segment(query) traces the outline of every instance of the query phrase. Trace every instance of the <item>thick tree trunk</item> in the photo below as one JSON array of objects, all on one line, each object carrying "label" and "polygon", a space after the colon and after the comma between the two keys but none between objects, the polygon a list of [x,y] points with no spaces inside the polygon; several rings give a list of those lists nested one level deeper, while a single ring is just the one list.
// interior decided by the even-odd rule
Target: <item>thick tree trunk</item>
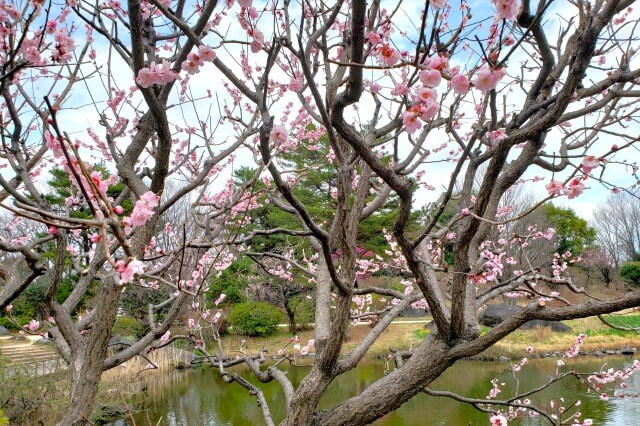
[{"label": "thick tree trunk", "polygon": [[351,295],[339,296],[336,302],[335,316],[331,325],[330,334],[335,337],[325,345],[317,349],[317,357],[310,372],[299,385],[292,399],[287,417],[282,424],[288,426],[311,425],[313,421],[319,401],[336,375],[336,365],[348,327],[350,313],[349,308],[351,301]]},{"label": "thick tree trunk", "polygon": [[289,304],[288,299],[285,303],[285,309],[288,317],[289,323],[289,329],[290,333],[295,334],[297,333],[297,325],[295,319],[295,314],[293,310],[291,308]]},{"label": "thick tree trunk", "polygon": [[331,382],[331,378],[325,374],[319,369],[316,363],[298,388],[291,403],[289,413],[286,419],[282,422],[281,426],[289,426],[310,425],[315,414],[317,405],[321,396],[323,395]]},{"label": "thick tree trunk", "polygon": [[93,326],[88,333],[79,335],[74,343],[69,366],[71,374],[70,405],[69,410],[59,424],[60,426],[77,425],[84,425],[93,423],[91,417],[94,403],[103,370],[112,328],[116,317],[119,298],[122,288],[116,285],[113,279],[104,282],[96,308],[96,316],[101,321],[94,321]]},{"label": "thick tree trunk", "polygon": [[437,341],[422,342],[413,355],[403,367],[396,370],[374,383],[359,395],[349,399],[329,410],[319,412],[311,422],[304,424],[340,426],[366,425],[399,407],[422,390],[453,364],[454,360],[449,356],[447,345],[442,341]]},{"label": "thick tree trunk", "polygon": [[65,416],[59,425],[83,425],[92,424],[92,415],[93,407],[99,384],[102,371],[102,362],[104,357],[93,356],[82,353],[72,360],[70,406]]}]

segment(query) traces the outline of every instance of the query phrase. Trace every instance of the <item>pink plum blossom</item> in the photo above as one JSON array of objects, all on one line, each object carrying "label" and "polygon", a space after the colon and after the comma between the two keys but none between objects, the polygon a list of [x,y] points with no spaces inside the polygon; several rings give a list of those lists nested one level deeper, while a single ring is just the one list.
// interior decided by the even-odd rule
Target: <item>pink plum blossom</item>
[{"label": "pink plum blossom", "polygon": [[503,41],[503,46],[509,47],[510,46],[514,45],[516,42],[515,38],[512,33],[508,33]]},{"label": "pink plum blossom", "polygon": [[373,46],[374,46],[381,42],[382,40],[382,38],[376,33],[372,31],[371,31],[368,36],[369,43]]},{"label": "pink plum blossom", "polygon": [[226,294],[224,293],[222,293],[214,302],[216,306],[220,305],[226,298]]},{"label": "pink plum blossom", "polygon": [[397,50],[385,43],[380,50],[380,58],[383,64],[388,67],[395,65],[399,61],[401,57],[400,53]]},{"label": "pink plum blossom", "polygon": [[170,337],[170,333],[171,334],[169,330],[167,330],[161,337],[159,342],[160,342],[161,346],[162,345],[167,343]]},{"label": "pink plum blossom", "polygon": [[435,56],[427,59],[426,65],[431,69],[441,71],[447,69],[449,65],[449,59],[445,56]]},{"label": "pink plum blossom", "polygon": [[143,226],[147,221],[154,213],[153,209],[158,206],[159,196],[150,191],[149,191],[144,194],[141,197],[136,203],[132,212],[131,216],[129,218],[131,226],[136,227]]},{"label": "pink plum blossom", "polygon": [[391,94],[395,96],[405,96],[409,94],[409,88],[405,85],[406,84],[398,83],[392,91]]},{"label": "pink plum blossom", "polygon": [[440,106],[437,102],[430,100],[420,105],[420,118],[425,122],[430,120],[434,118],[439,112]]},{"label": "pink plum blossom", "polygon": [[478,70],[473,81],[474,86],[480,91],[485,92],[495,89],[498,83],[505,74],[504,70],[502,68],[496,69],[491,69],[486,64]]},{"label": "pink plum blossom", "polygon": [[289,90],[296,92],[300,92],[303,88],[304,84],[303,80],[300,78],[295,77],[290,80],[289,87],[288,85]]},{"label": "pink plum blossom", "polygon": [[470,83],[467,77],[463,74],[457,74],[451,78],[451,86],[454,92],[459,95],[464,95],[468,92],[470,87]]},{"label": "pink plum blossom", "polygon": [[512,21],[516,20],[520,10],[520,4],[515,0],[492,0],[492,1],[496,8],[496,19],[502,19]]},{"label": "pink plum blossom", "polygon": [[144,274],[144,267],[141,261],[134,258],[129,261],[126,265],[123,260],[119,260],[116,264],[117,271],[120,273],[120,277],[119,284],[121,285],[129,283],[133,281],[135,274]]},{"label": "pink plum blossom", "polygon": [[216,56],[214,49],[206,45],[200,45],[199,47],[198,54],[200,58],[204,61],[211,62],[215,60]]},{"label": "pink plum blossom", "polygon": [[567,187],[563,189],[563,193],[566,195],[568,199],[572,199],[577,197],[582,194],[585,189],[585,185],[582,183],[580,178],[573,178]]},{"label": "pink plum blossom", "polygon": [[136,81],[140,86],[140,87],[147,88],[153,85],[163,85],[175,81],[178,76],[177,72],[172,70],[171,63],[164,59],[161,64],[151,63],[149,67],[143,68],[139,71]]},{"label": "pink plum blossom", "polygon": [[490,417],[490,421],[492,426],[506,426],[508,425],[506,417],[502,415],[496,414],[495,414]]},{"label": "pink plum blossom", "polygon": [[416,102],[425,102],[429,100],[436,101],[437,97],[437,93],[434,89],[424,86],[423,86],[416,89],[415,94],[413,98]]},{"label": "pink plum blossom", "polygon": [[583,170],[585,173],[589,173],[593,170],[599,167],[600,163],[600,159],[599,158],[592,155],[589,155],[583,158],[582,164]]},{"label": "pink plum blossom", "polygon": [[499,129],[497,130],[488,132],[488,136],[492,144],[497,144],[504,140],[508,137],[506,133],[505,129]]},{"label": "pink plum blossom", "polygon": [[191,75],[195,74],[200,71],[200,67],[205,64],[202,58],[197,54],[192,52],[187,56],[187,60],[181,64],[181,68],[186,71]]},{"label": "pink plum blossom", "polygon": [[27,328],[31,331],[35,331],[39,329],[40,325],[40,323],[36,320],[31,320],[29,324],[24,326]]},{"label": "pink plum blossom", "polygon": [[413,134],[422,127],[422,123],[418,120],[419,106],[417,112],[415,107],[403,112],[403,124],[406,128],[407,134]]},{"label": "pink plum blossom", "polygon": [[434,88],[440,84],[442,78],[441,74],[438,70],[432,69],[427,70],[422,70],[420,73],[420,80],[425,86]]},{"label": "pink plum blossom", "polygon": [[278,146],[285,143],[287,141],[288,133],[285,127],[281,125],[277,126],[274,126],[270,134],[270,140],[274,145]]},{"label": "pink plum blossom", "polygon": [[561,195],[564,187],[563,184],[557,181],[553,180],[551,180],[545,187],[550,195],[554,196],[558,196]]}]

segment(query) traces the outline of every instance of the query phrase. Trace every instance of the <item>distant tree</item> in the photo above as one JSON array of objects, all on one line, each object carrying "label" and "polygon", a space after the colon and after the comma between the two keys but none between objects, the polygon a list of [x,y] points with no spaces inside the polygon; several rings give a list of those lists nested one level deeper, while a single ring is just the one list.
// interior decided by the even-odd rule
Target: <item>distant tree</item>
[{"label": "distant tree", "polygon": [[624,260],[640,261],[640,200],[636,194],[624,192],[617,194],[613,194],[594,211],[593,224],[597,231],[597,238],[598,244],[613,260],[617,268]]},{"label": "distant tree", "polygon": [[267,281],[250,285],[249,290],[253,299],[267,302],[273,305],[283,312],[287,316],[289,323],[289,333],[296,334],[300,325],[297,320],[297,310],[304,300],[301,296],[307,295],[313,292],[313,287],[307,283],[297,283],[275,278]]},{"label": "distant tree", "polygon": [[557,249],[557,253],[562,254],[569,252],[574,256],[581,254],[583,250],[594,242],[596,237],[596,233],[595,229],[589,226],[586,220],[579,217],[573,209],[560,207],[556,206],[551,203],[545,204],[545,212],[548,222],[552,223],[556,228],[559,239],[559,243]]},{"label": "distant tree", "polygon": [[605,251],[598,247],[590,247],[583,251],[581,256],[582,260],[581,264],[585,266],[589,270],[595,270],[600,274],[606,285],[608,287],[613,279],[614,263],[613,258],[606,253]]}]

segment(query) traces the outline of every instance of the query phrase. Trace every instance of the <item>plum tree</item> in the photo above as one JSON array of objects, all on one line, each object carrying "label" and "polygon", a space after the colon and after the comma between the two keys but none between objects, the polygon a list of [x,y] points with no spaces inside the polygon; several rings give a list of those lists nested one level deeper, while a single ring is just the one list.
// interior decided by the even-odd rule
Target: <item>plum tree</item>
[{"label": "plum tree", "polygon": [[[550,277],[527,262],[527,248],[534,240],[552,238],[554,230],[529,226],[525,234],[508,227],[551,199],[576,200],[591,186],[635,192],[637,166],[622,154],[638,143],[638,19],[631,0],[590,1],[498,0],[472,11],[466,2],[359,1],[160,0],[36,2],[8,1],[0,4],[3,47],[0,80],[2,98],[0,199],[7,223],[0,249],[19,260],[27,274],[5,278],[0,294],[0,307],[6,308],[28,285],[47,274],[51,334],[71,369],[70,408],[61,424],[81,424],[89,418],[100,374],[154,345],[170,344],[169,326],[186,305],[199,312],[199,321],[217,324],[221,315],[200,302],[210,276],[222,273],[254,238],[278,234],[312,248],[310,254],[261,253],[280,262],[280,272],[301,274],[315,287],[315,360],[305,379],[295,388],[276,365],[262,370],[260,353],[225,363],[219,339],[213,364],[227,380],[247,387],[258,399],[268,424],[275,422],[259,388],[226,367],[244,362],[264,381],[278,380],[285,392],[286,424],[367,425],[422,391],[456,361],[485,350],[531,319],[562,320],[609,313],[640,305],[640,291],[610,300],[593,300],[573,284],[565,269],[573,255],[556,253]],[[354,368],[395,317],[411,304],[429,307],[435,321],[431,331],[415,349],[395,353],[396,368],[359,394],[327,410],[318,410],[318,402],[336,377]],[[133,286],[166,290],[166,300],[147,305],[148,332],[129,348],[108,356],[108,342],[123,293]],[[305,164],[287,165],[286,154],[293,151],[311,157],[332,175],[318,190],[332,201],[330,214],[318,218],[294,189],[306,174]],[[383,210],[392,196],[398,208],[391,228],[376,231],[389,243],[384,256],[365,259],[357,248],[363,221]],[[362,305],[372,293],[396,300],[353,352],[345,355],[342,350],[350,320],[378,315]],[[477,312],[487,301],[501,295],[528,296],[518,313],[486,334],[481,334]],[[44,170],[62,166],[75,188],[63,212],[54,211],[38,186]],[[390,267],[403,272],[405,291],[377,287],[355,288],[358,275]],[[294,228],[249,226],[250,212],[268,202],[299,222]],[[524,212],[501,203],[508,190],[525,182],[544,184],[538,201]],[[64,264],[69,255],[79,279],[62,303],[51,297],[67,273]],[[91,282],[99,282],[95,304],[81,317],[71,315]],[[578,294],[575,304],[545,289],[547,282]],[[238,164],[256,169],[253,175],[235,183],[231,170]],[[40,224],[43,237],[21,232],[20,221]],[[454,195],[460,207],[446,222],[440,218]],[[81,231],[90,236],[91,245],[77,246],[70,237]],[[39,247],[55,244],[56,259],[44,259]],[[505,420],[498,404],[515,405],[513,401],[494,401],[494,421]],[[177,205],[187,206],[188,216],[166,219]],[[428,200],[434,204],[416,225],[415,214]],[[90,218],[78,218],[72,214],[81,204],[89,207]],[[443,262],[443,244],[452,245],[452,264]],[[123,188],[115,198],[105,190],[114,182]],[[168,310],[160,325],[153,318],[158,309]],[[204,343],[190,335],[184,336],[205,352]],[[132,201],[130,213],[122,207],[125,199]],[[97,169],[111,172],[108,180]]]}]

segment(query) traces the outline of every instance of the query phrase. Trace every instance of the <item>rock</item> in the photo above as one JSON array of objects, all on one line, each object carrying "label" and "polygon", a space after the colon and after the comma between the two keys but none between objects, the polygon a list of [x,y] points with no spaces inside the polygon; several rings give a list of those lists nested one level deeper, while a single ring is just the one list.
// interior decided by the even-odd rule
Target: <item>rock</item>
[{"label": "rock", "polygon": [[171,360],[171,364],[177,369],[182,369],[195,368],[200,365],[192,362],[198,357],[191,352],[185,350],[177,349],[169,346],[161,349],[162,351],[166,352],[166,354]]},{"label": "rock", "polygon": [[10,334],[9,330],[2,326],[0,326],[0,336],[4,335],[8,335]]},{"label": "rock", "polygon": [[607,350],[604,352],[608,355],[614,355],[618,354],[618,352],[614,350]]},{"label": "rock", "polygon": [[600,351],[594,351],[593,355],[597,357],[603,357],[605,354]]},{"label": "rock", "polygon": [[558,321],[534,320],[529,321],[522,326],[521,329],[528,330],[539,328],[549,328],[555,332],[568,332],[572,331],[572,328]]},{"label": "rock", "polygon": [[112,351],[118,352],[123,350],[129,347],[133,342],[133,341],[126,339],[119,335],[117,335],[112,337],[109,341],[109,349],[114,350]]},{"label": "rock", "polygon": [[33,342],[33,344],[42,345],[52,345],[54,344],[53,340],[43,337]]},{"label": "rock", "polygon": [[492,327],[498,325],[506,319],[514,315],[518,311],[517,307],[505,304],[488,304],[486,309],[482,313],[479,318],[479,322],[483,325]]},{"label": "rock", "polygon": [[413,318],[418,317],[422,317],[426,315],[426,310],[424,309],[417,309],[410,307],[406,307],[398,316],[405,317]]},{"label": "rock", "polygon": [[127,410],[125,406],[121,405],[103,405],[98,407],[94,409],[93,418],[94,424],[99,425],[104,425],[123,418],[127,415]]},{"label": "rock", "polygon": [[502,363],[510,361],[508,360],[510,359],[504,356],[500,356],[498,360]]},{"label": "rock", "polygon": [[[480,324],[487,326],[493,327],[499,324],[506,319],[511,317],[517,313],[521,307],[504,304],[488,304],[486,309],[481,314],[479,318]],[[536,328],[544,328],[548,327],[555,332],[568,332],[572,330],[570,327],[557,321],[532,320],[524,324],[521,328],[522,329],[528,330]]]},{"label": "rock", "polygon": [[14,335],[16,336],[12,336],[9,340],[16,341],[26,341],[28,340],[27,337],[26,337],[22,335]]},{"label": "rock", "polygon": [[620,349],[620,353],[624,355],[633,355],[635,354],[637,350],[636,348],[625,347]]}]

